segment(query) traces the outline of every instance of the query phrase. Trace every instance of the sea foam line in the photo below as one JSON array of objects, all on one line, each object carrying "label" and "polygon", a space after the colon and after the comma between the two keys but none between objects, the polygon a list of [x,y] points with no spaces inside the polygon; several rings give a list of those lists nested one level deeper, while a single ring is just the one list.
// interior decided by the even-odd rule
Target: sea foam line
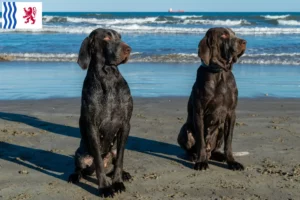
[{"label": "sea foam line", "polygon": [[[45,23],[54,22],[64,22],[79,23],[83,23],[109,25],[115,25],[138,24],[165,24],[169,23],[182,24],[193,24],[216,25],[233,26],[240,25],[247,25],[251,24],[251,23],[244,19],[238,20],[229,20],[231,19],[223,20],[207,20],[201,19],[200,20],[201,16],[168,16],[154,17],[136,18],[114,19],[108,19],[90,18],[68,17],[45,16],[44,15],[43,20]],[[174,20],[170,20],[171,17]]]},{"label": "sea foam line", "polygon": [[[121,33],[145,34],[149,33],[150,34],[168,34],[172,33],[177,34],[204,34],[207,30],[207,28],[185,28],[179,27],[157,26],[149,26],[143,25],[134,24],[130,25],[126,25],[122,26],[116,25],[103,26],[103,28],[111,28]],[[70,26],[66,27],[62,26],[48,26],[44,25],[42,30],[35,29],[31,30],[8,30],[0,29],[0,33],[3,32],[32,32],[49,33],[82,34],[88,34],[99,26]],[[291,34],[300,34],[300,28],[292,27],[288,28],[284,27],[285,28],[253,27],[240,27],[233,29],[237,34],[246,35],[268,35]]]},{"label": "sea foam line", "polygon": [[300,21],[294,20],[277,20],[279,24],[283,25],[298,26],[300,25]]},{"label": "sea foam line", "polygon": [[[299,51],[294,53],[264,54],[246,54],[237,62],[243,64],[259,64],[263,65],[267,64],[290,65],[300,65],[300,55]],[[180,53],[161,55],[147,55],[140,52],[132,52],[129,62],[137,62],[160,63],[199,63],[200,59],[196,53],[189,54],[185,53]],[[76,62],[78,54],[73,53],[67,54],[63,54],[43,53],[45,54],[37,53],[5,53],[0,55],[0,60],[19,61],[37,61],[44,62],[48,61],[59,62]]]},{"label": "sea foam line", "polygon": [[267,19],[284,19],[290,16],[289,14],[285,15],[266,15],[261,17],[263,17]]}]

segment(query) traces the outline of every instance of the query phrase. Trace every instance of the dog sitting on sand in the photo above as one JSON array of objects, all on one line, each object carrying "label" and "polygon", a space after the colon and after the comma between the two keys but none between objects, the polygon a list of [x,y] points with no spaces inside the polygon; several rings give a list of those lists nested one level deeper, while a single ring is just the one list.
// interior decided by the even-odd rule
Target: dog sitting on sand
[{"label": "dog sitting on sand", "polygon": [[[78,63],[82,69],[88,69],[84,82],[82,92],[80,121],[79,122],[81,137],[80,146],[75,154],[75,172],[69,178],[69,182],[78,183],[83,175],[90,175],[96,170],[100,196],[105,197],[113,197],[114,193],[126,191],[123,181],[131,180],[131,175],[123,170],[123,165],[125,145],[130,131],[130,123],[133,107],[132,97],[127,83],[118,68],[118,65],[126,63],[130,57],[131,48],[121,40],[121,35],[114,30],[106,29],[96,29],[83,41],[79,52]],[[111,167],[113,168],[112,175],[112,185],[109,181],[107,175]]]},{"label": "dog sitting on sand", "polygon": [[[226,161],[230,169],[237,170],[244,170],[244,166],[233,158],[232,145],[233,132],[235,124],[236,116],[235,111],[238,99],[238,91],[234,76],[232,72],[233,64],[242,56],[246,49],[246,40],[237,37],[231,29],[227,28],[212,28],[207,31],[205,36],[200,42],[198,48],[198,55],[201,59],[202,63],[197,72],[197,76],[188,103],[188,115],[186,123],[182,127],[178,136],[178,143],[195,161],[194,170],[206,170],[208,167],[208,160],[211,159],[219,161]],[[224,140],[224,154],[220,150]]]}]

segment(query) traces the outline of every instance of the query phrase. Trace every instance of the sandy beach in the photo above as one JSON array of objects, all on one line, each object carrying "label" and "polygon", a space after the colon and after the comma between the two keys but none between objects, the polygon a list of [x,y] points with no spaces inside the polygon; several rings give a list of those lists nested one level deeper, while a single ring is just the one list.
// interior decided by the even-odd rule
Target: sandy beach
[{"label": "sandy beach", "polygon": [[[300,156],[299,152],[300,136],[299,129],[300,103],[299,99],[275,99],[271,98],[251,99],[240,99],[237,111],[237,120],[234,134],[233,147],[234,152],[249,152],[250,155],[235,157],[246,166],[246,170],[242,172],[229,171],[225,163],[210,162],[210,170],[201,172],[193,171],[193,164],[185,159],[185,155],[176,142],[178,132],[186,117],[186,107],[187,97],[173,98],[134,98],[134,113],[131,121],[132,127],[125,154],[124,166],[134,177],[132,182],[126,184],[127,192],[117,195],[115,199],[139,199],[143,200],[150,199],[276,199],[300,199]],[[0,199],[10,200],[41,199],[74,199],[78,200],[97,199],[98,194],[95,177],[84,178],[79,185],[73,185],[66,182],[68,176],[73,170],[73,158],[74,152],[78,146],[80,135],[78,125],[80,102],[79,98],[67,99],[30,100],[0,101]]]},{"label": "sandy beach", "polygon": [[[24,14],[25,8],[37,8],[29,2],[16,9],[3,6],[0,22],[0,80],[0,200],[82,200],[99,199],[95,176],[86,177],[78,184],[68,184],[67,179],[74,170],[74,154],[79,145],[80,135],[78,125],[80,110],[80,100],[83,84],[87,71],[83,71],[77,63],[79,51],[83,41],[90,41],[87,46],[92,47],[98,37],[91,40],[84,40],[96,28],[113,29],[122,35],[122,41],[126,42],[132,49],[129,62],[119,66],[120,71],[128,83],[134,100],[134,110],[131,122],[131,129],[125,152],[124,169],[132,174],[134,180],[125,184],[127,192],[115,195],[117,200],[259,200],[300,200],[300,194],[300,30],[300,13],[295,0],[278,2],[264,1],[217,2],[183,1],[121,1],[101,3],[94,1],[43,1],[43,9],[37,9],[32,13],[43,25],[43,29],[33,29],[28,28],[15,30],[4,30],[13,24],[14,16],[22,16],[17,25],[26,24]],[[237,160],[245,165],[245,171],[230,171],[225,163],[210,161],[208,171],[193,171],[194,163],[188,160],[184,152],[177,143],[177,135],[187,116],[187,101],[196,78],[198,68],[201,64],[198,45],[202,38],[210,39],[206,33],[211,27],[222,27],[231,28],[238,37],[247,41],[247,47],[244,55],[237,61],[232,70],[239,90],[239,102],[237,110],[237,118],[233,140],[233,150]],[[236,47],[229,47],[237,40],[226,31],[206,43],[211,48],[210,61],[214,61],[215,52],[214,46],[220,47],[221,57],[228,63],[234,60],[228,55],[236,51]],[[174,10],[185,10],[184,13],[166,12],[171,5]],[[219,39],[218,45],[213,44],[215,39]]]}]

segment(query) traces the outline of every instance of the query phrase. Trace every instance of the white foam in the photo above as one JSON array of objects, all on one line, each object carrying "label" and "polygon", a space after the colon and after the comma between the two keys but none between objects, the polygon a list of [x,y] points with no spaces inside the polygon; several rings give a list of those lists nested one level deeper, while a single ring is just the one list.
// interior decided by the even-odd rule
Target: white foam
[{"label": "white foam", "polygon": [[291,15],[264,15],[266,16],[261,16],[267,19],[283,19],[288,17]]},{"label": "white foam", "polygon": [[109,19],[89,18],[67,17],[66,17],[44,16],[43,19],[45,23],[53,22],[54,18],[56,22],[60,22],[65,21],[73,23],[87,23],[91,24],[108,25],[118,25],[139,24],[146,24],[150,23],[159,24],[164,24],[170,22],[180,24],[202,24],[213,25],[230,26],[234,26],[246,24],[252,24],[246,20],[243,19],[239,20],[206,20],[198,19],[202,17],[200,16],[170,16],[174,18],[182,19],[183,20],[173,21],[168,21],[167,19],[163,20],[159,20],[158,21],[159,17],[134,18],[116,19]]},{"label": "white foam", "polygon": [[40,53],[10,53],[8,54],[0,54],[0,56],[8,56],[12,58],[12,60],[19,61],[41,61],[43,62],[48,61],[67,62],[73,61],[75,62],[78,56],[77,54],[58,54],[44,53],[46,54]]},{"label": "white foam", "polygon": [[[293,53],[287,54],[289,53],[269,54],[264,53],[262,54],[246,54],[237,62],[243,64],[257,64],[264,65],[268,64],[289,65],[300,65],[300,53],[296,52],[297,53]],[[163,55],[143,56],[143,52],[132,52],[130,62],[147,62],[152,63],[158,62],[173,63],[196,63],[200,62],[197,54],[195,53],[190,54],[184,53],[169,54]],[[9,56],[12,60],[21,61],[37,61],[44,62],[48,61],[65,62],[76,62],[78,54],[67,54],[35,53],[9,53],[7,54],[0,54],[0,56]]]},{"label": "white foam", "polygon": [[170,17],[181,19],[190,19],[197,18],[195,19],[203,17],[202,15],[197,16],[199,15],[183,15],[181,16],[172,16]]},{"label": "white foam", "polygon": [[253,64],[268,65],[272,64],[283,65],[300,65],[300,54],[299,52],[295,52],[293,53],[271,53],[251,54],[244,54],[242,58],[239,61],[239,63],[244,64]]},{"label": "white foam", "polygon": [[250,35],[269,35],[286,34],[300,34],[300,28],[279,28],[259,27],[250,27],[248,28],[235,28],[234,31],[239,34]]},{"label": "white foam", "polygon": [[241,60],[237,63],[246,64],[251,64],[268,65],[274,64],[279,65],[295,65],[299,66],[300,64],[300,60],[283,59],[253,59],[241,58]]},{"label": "white foam", "polygon": [[277,20],[279,24],[283,25],[298,26],[300,25],[300,21],[292,20]]},{"label": "white foam", "polygon": [[[118,31],[125,33],[168,33],[187,34],[191,34],[205,33],[207,30],[207,28],[193,28],[171,27],[165,27],[157,26],[157,27],[141,25],[133,24],[135,25],[115,26],[111,26],[111,28],[115,29]],[[287,34],[300,34],[300,28],[275,28],[261,27],[263,28],[257,27],[251,27],[247,28],[243,27],[241,28],[235,28],[234,30],[237,34],[250,35],[266,35]]]},{"label": "white foam", "polygon": [[[43,53],[3,53],[5,54],[0,54],[0,57],[7,56],[13,60],[16,61],[36,61],[45,62],[49,61],[62,62],[76,62],[77,58],[78,58],[78,54],[74,54],[70,53],[71,54],[67,54]],[[132,55],[130,56],[136,55],[143,54],[139,52],[134,52],[130,54]]]},{"label": "white foam", "polygon": [[245,20],[232,20],[226,19],[228,20],[185,20],[184,24],[193,24],[198,23],[208,25],[212,25],[229,26],[235,26],[245,24],[251,24],[251,23]]},{"label": "white foam", "polygon": [[268,53],[254,54],[244,54],[244,58],[245,56],[248,57],[255,57],[270,56],[280,57],[289,56],[300,56],[300,53],[296,52],[292,53],[270,53],[272,54]]},{"label": "white foam", "polygon": [[117,19],[105,19],[91,18],[87,18],[69,17],[63,17],[47,16],[43,16],[44,22],[50,22],[55,18],[57,18],[58,22],[60,19],[61,21],[66,20],[67,22],[76,23],[84,23],[109,25],[122,24],[137,24],[156,23],[165,23],[163,22],[154,22],[156,21],[158,17],[153,17],[139,18],[135,18]]},{"label": "white foam", "polygon": [[156,55],[150,56],[143,56],[131,57],[130,62],[139,62],[156,63],[195,63],[200,61],[197,54],[193,53],[194,54],[180,53],[177,53],[173,54]]},{"label": "white foam", "polygon": [[69,17],[66,19],[70,22],[80,23],[84,22],[88,23],[99,24],[111,25],[120,24],[138,24],[153,23],[158,18],[156,17],[140,18],[136,18],[118,19],[105,19],[87,18],[73,18]]},{"label": "white foam", "polygon": [[[300,65],[300,58],[296,56],[300,56],[300,53],[293,53],[267,54],[266,53],[260,54],[246,54],[237,62],[243,64],[254,64],[267,65],[271,64],[286,65]],[[132,52],[130,62],[146,62],[153,63],[157,62],[174,63],[196,63],[200,62],[197,54],[195,53],[190,54],[184,53],[180,53],[163,55],[143,56],[143,52]],[[17,61],[34,61],[45,62],[49,61],[54,62],[76,62],[78,54],[67,54],[35,53],[6,53],[4,54],[0,54],[0,56],[9,56],[12,60]]]},{"label": "white foam", "polygon": [[55,17],[51,16],[43,16],[42,19],[43,17],[43,22],[48,22],[50,21]]},{"label": "white foam", "polygon": [[[203,34],[207,32],[207,28],[186,28],[180,27],[158,26],[152,26],[133,24],[128,25],[113,25],[101,26],[104,28],[111,28],[121,33],[132,33],[139,34],[152,33],[167,34],[171,33],[178,34]],[[67,26],[69,27],[63,26],[50,26],[44,25],[42,30],[20,30],[0,29],[0,33],[3,32],[35,32],[58,33],[62,33],[83,34],[89,34],[93,30],[100,26]],[[290,34],[300,34],[300,27],[298,28],[293,27],[291,28],[284,27],[282,28],[256,27],[238,27],[233,30],[238,34],[245,35],[267,35]]]}]

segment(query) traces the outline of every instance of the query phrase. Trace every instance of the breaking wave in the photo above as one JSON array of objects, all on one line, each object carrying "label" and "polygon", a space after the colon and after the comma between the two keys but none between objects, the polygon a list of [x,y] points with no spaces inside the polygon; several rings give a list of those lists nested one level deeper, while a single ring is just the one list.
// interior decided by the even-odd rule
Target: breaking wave
[{"label": "breaking wave", "polygon": [[198,16],[194,15],[196,16],[160,16],[156,17],[134,18],[115,19],[91,18],[68,17],[47,16],[43,16],[43,22],[46,23],[66,22],[75,23],[81,23],[109,25],[115,25],[138,24],[196,24],[219,25],[230,26],[243,25],[247,25],[252,24],[246,20],[241,19],[241,20],[201,20],[202,16]]},{"label": "breaking wave", "polygon": [[204,16],[202,15],[184,15],[180,16],[170,16],[174,18],[185,19],[198,19]]},{"label": "breaking wave", "polygon": [[266,19],[284,19],[290,16],[291,15],[264,15],[266,16],[261,16],[264,17]]},{"label": "breaking wave", "polygon": [[228,20],[187,20],[183,23],[190,24],[197,24],[212,25],[229,26],[246,25],[250,25],[251,23],[245,20],[232,20],[226,19]]},{"label": "breaking wave", "polygon": [[283,25],[298,26],[300,25],[300,21],[292,20],[277,20],[279,24]]},{"label": "breaking wave", "polygon": [[50,54],[36,53],[13,53],[9,54],[0,54],[0,57],[8,57],[10,61],[34,61],[45,62],[49,61],[58,62],[72,62],[77,60],[77,54],[54,54],[48,53]]},{"label": "breaking wave", "polygon": [[[187,28],[179,27],[157,26],[150,26],[133,24],[131,25],[126,25],[122,26],[118,25],[102,26],[104,28],[111,28],[121,33],[125,33],[146,34],[148,33],[155,34],[202,34],[206,32],[208,28]],[[89,34],[93,30],[99,26],[70,26],[66,27],[58,26],[44,26],[42,30],[8,30],[0,29],[0,32],[25,32],[48,33],[62,33],[83,34]],[[248,35],[268,35],[291,34],[300,34],[300,28],[292,28],[283,27],[285,28],[262,27],[264,28],[256,27],[241,27],[233,29],[237,34]]]},{"label": "breaking wave", "polygon": [[47,23],[52,22],[52,23],[59,22],[63,22],[80,23],[99,24],[109,25],[118,24],[141,24],[154,23],[157,19],[158,17],[137,18],[115,19],[105,19],[91,18],[87,18],[67,17],[61,17],[49,16],[45,16],[44,18],[43,16],[43,21]]},{"label": "breaking wave", "polygon": [[[269,54],[265,53],[261,54],[245,54],[237,63],[244,64],[258,64],[265,65],[269,64],[288,65],[300,65],[300,52],[298,53],[287,53]],[[161,55],[145,55],[140,52],[133,52],[129,61],[130,62],[137,62],[160,63],[200,63],[200,59],[196,53],[192,54],[181,53]],[[11,54],[0,54],[0,58],[3,57],[8,57],[10,61],[28,61],[51,62],[77,62],[77,54],[57,54],[25,53],[13,53]]]}]

